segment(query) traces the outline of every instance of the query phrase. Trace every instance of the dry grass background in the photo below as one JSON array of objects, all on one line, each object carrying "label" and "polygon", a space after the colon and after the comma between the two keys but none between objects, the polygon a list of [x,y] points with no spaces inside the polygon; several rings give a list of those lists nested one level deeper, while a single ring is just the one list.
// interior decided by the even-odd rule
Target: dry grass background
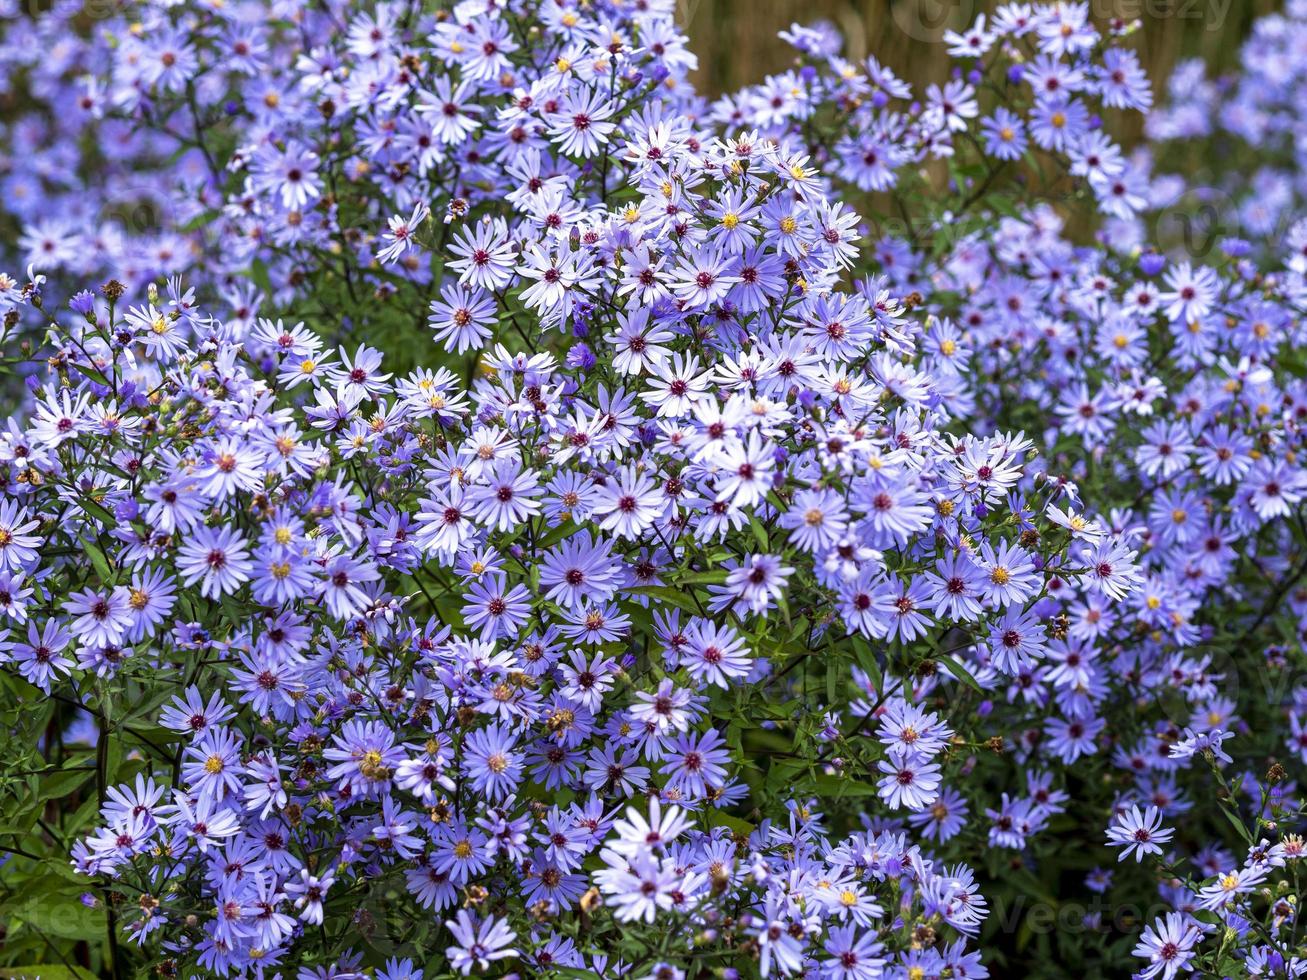
[{"label": "dry grass background", "polygon": [[[762,79],[767,74],[785,69],[792,61],[792,51],[775,35],[792,23],[824,19],[837,24],[847,39],[846,55],[859,58],[871,53],[915,85],[943,79],[950,65],[936,41],[945,30],[969,27],[977,14],[995,9],[1000,0],[680,0],[680,22],[686,26],[701,65],[695,82],[704,93],[719,94]],[[1159,92],[1179,58],[1197,56],[1221,70],[1237,63],[1239,45],[1256,17],[1279,8],[1278,0],[1089,0],[1093,20],[1104,26],[1114,16],[1143,21],[1142,31],[1132,41]]]}]

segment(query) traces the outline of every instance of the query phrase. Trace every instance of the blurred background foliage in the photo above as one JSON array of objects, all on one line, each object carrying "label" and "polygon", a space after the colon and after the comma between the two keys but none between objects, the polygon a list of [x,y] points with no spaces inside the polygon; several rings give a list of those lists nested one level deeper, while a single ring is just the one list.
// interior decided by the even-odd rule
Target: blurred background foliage
[{"label": "blurred background foliage", "polygon": [[[700,92],[711,99],[760,82],[797,64],[794,49],[777,35],[794,24],[810,25],[821,20],[835,26],[845,41],[843,56],[855,61],[873,55],[921,94],[930,83],[943,83],[958,64],[947,56],[942,36],[949,30],[966,31],[982,13],[989,17],[1006,0],[678,0],[678,21],[684,25],[700,64],[692,79]],[[1077,0],[1088,3],[1091,19],[1104,32],[1116,21],[1140,22],[1129,40],[1153,84],[1154,103],[1183,102],[1187,93],[1169,90],[1172,72],[1181,60],[1199,58],[1206,64],[1209,78],[1234,72],[1239,66],[1242,45],[1259,18],[1283,10],[1283,0]],[[1184,175],[1192,192],[1147,218],[1146,237],[1162,250],[1183,244],[1193,257],[1201,258],[1223,234],[1238,234],[1237,224],[1225,226],[1226,216],[1215,215],[1202,196],[1218,184],[1220,173],[1266,162],[1243,158],[1240,147],[1217,141],[1155,145],[1154,162],[1158,172]],[[1096,226],[1088,209],[1058,204],[1059,188],[1043,186],[1038,195],[1061,213],[1073,241],[1091,237]],[[1128,150],[1142,140],[1145,115],[1133,112],[1113,112],[1102,122],[1112,137]],[[897,230],[880,226],[879,218],[895,215],[892,195],[869,194],[849,199],[876,235]],[[925,171],[941,190],[947,178],[947,167],[930,165]],[[1190,239],[1205,243],[1199,255]]]},{"label": "blurred background foliage", "polygon": [[[969,28],[979,14],[990,14],[1003,0],[679,0],[679,19],[686,27],[700,64],[695,80],[699,90],[714,98],[792,66],[793,50],[776,34],[792,24],[825,20],[837,26],[846,39],[845,55],[856,60],[872,54],[915,88],[946,79],[950,63],[938,42],[945,31]],[[1199,56],[1217,73],[1236,67],[1240,44],[1257,18],[1282,7],[1278,0],[1088,0],[1093,21],[1106,28],[1115,17],[1143,22],[1134,44],[1159,96],[1166,96],[1165,84],[1178,60]],[[1135,132],[1118,134],[1127,140],[1137,136],[1142,117],[1133,114]]]}]

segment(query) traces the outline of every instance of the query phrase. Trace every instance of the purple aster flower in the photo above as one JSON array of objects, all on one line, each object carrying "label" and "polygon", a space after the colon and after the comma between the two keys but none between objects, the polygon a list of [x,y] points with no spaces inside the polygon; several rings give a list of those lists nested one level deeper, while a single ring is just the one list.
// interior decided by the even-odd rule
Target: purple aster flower
[{"label": "purple aster flower", "polygon": [[1027,143],[1025,126],[1021,118],[1004,107],[1000,106],[995,109],[992,115],[982,120],[981,129],[984,138],[986,151],[997,159],[1008,161],[1020,159],[1026,153]]},{"label": "purple aster flower", "polygon": [[515,791],[521,779],[523,758],[517,750],[517,741],[506,724],[498,723],[471,733],[465,741],[463,772],[471,781],[472,786],[492,800],[503,799]]},{"label": "purple aster flower", "polygon": [[541,492],[538,473],[524,469],[518,460],[509,458],[497,461],[487,484],[470,487],[467,492],[467,499],[472,515],[479,521],[501,531],[508,531],[540,511],[540,503],[535,499]]},{"label": "purple aster flower", "polygon": [[250,577],[253,566],[249,558],[245,538],[235,529],[228,527],[199,527],[178,550],[177,568],[185,585],[200,584],[200,595],[215,599],[235,591]]},{"label": "purple aster flower", "polygon": [[49,619],[38,628],[35,620],[27,624],[26,641],[8,641],[1,647],[26,680],[48,694],[51,689],[52,681],[60,674],[69,675],[75,662],[63,654],[72,639],[72,633],[55,619]]},{"label": "purple aster flower", "polygon": [[70,625],[71,632],[84,644],[103,647],[115,645],[121,642],[133,620],[128,589],[123,586],[116,586],[109,589],[87,590],[71,594],[63,607],[74,618]]},{"label": "purple aster flower", "polygon": [[1137,862],[1141,862],[1146,854],[1163,854],[1161,845],[1170,841],[1175,831],[1161,826],[1161,815],[1157,807],[1151,805],[1142,813],[1137,805],[1119,814],[1106,832],[1109,845],[1123,847],[1117,861],[1123,861],[1133,853]]},{"label": "purple aster flower", "polygon": [[445,950],[451,966],[466,976],[475,968],[482,971],[487,970],[492,962],[519,956],[518,950],[510,948],[516,937],[506,921],[492,916],[481,919],[466,910],[459,910],[455,920],[450,920],[445,923],[453,935],[456,943]]},{"label": "purple aster flower", "polygon": [[334,764],[325,773],[326,778],[336,781],[343,792],[362,798],[375,798],[387,790],[397,767],[403,762],[405,757],[402,748],[396,745],[394,732],[381,721],[349,720],[333,738],[332,745],[323,751],[323,758]]},{"label": "purple aster flower", "polygon": [[891,749],[888,759],[879,760],[876,767],[885,775],[878,783],[879,796],[893,809],[905,807],[910,810],[919,811],[930,805],[937,797],[940,784],[939,766],[912,752],[901,749]]},{"label": "purple aster flower", "polygon": [[479,289],[469,289],[457,283],[447,283],[442,289],[440,299],[432,302],[428,321],[434,332],[435,339],[449,352],[461,354],[468,350],[480,350],[493,335],[492,327],[497,321],[497,307],[494,299]]},{"label": "purple aster flower", "polygon": [[1195,955],[1194,948],[1203,934],[1188,914],[1171,911],[1146,928],[1139,943],[1134,950],[1134,955],[1148,960],[1149,965],[1140,972],[1141,980],[1173,980],[1182,970],[1187,972],[1193,968],[1188,963]]},{"label": "purple aster flower", "polygon": [[352,557],[347,554],[339,554],[328,560],[322,568],[319,594],[329,613],[338,619],[348,619],[358,614],[372,602],[372,597],[366,590],[367,584],[376,581],[381,577],[378,568],[372,562]]},{"label": "purple aster flower", "polygon": [[463,620],[469,629],[479,629],[482,641],[490,641],[501,638],[513,639],[517,636],[521,628],[531,617],[530,593],[521,582],[509,588],[503,573],[492,573],[469,585],[466,594],[467,601],[462,608]]},{"label": "purple aster flower", "polygon": [[710,728],[701,734],[687,733],[679,736],[668,746],[667,760],[660,771],[669,776],[666,788],[678,791],[689,799],[699,799],[725,784],[727,775],[725,767],[729,762],[731,754],[723,747],[724,740],[716,729]]},{"label": "purple aster flower", "polygon": [[229,794],[239,794],[243,784],[241,776],[240,740],[235,732],[225,727],[215,726],[204,731],[184,751],[181,773],[189,790],[201,799],[220,803]]}]

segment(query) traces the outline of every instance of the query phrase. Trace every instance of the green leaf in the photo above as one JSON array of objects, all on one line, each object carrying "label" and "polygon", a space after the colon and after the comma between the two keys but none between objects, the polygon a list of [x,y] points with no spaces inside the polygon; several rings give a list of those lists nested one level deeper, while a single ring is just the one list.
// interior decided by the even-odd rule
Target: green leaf
[{"label": "green leaf", "polygon": [[1221,809],[1231,824],[1246,843],[1253,844],[1253,836],[1236,813],[1226,806],[1222,806]]},{"label": "green leaf", "polygon": [[843,798],[877,796],[879,792],[876,786],[850,778],[826,774],[820,774],[803,781],[794,787],[796,792],[802,794],[810,794],[825,798],[839,799]]},{"label": "green leaf", "polygon": [[644,586],[630,589],[631,593],[646,595],[664,602],[668,603],[693,614],[698,614],[699,608],[690,595],[685,590],[663,586]]},{"label": "green leaf", "polygon": [[91,940],[103,937],[105,930],[105,915],[103,907],[89,908],[81,902],[81,895],[86,889],[73,889],[60,877],[49,875],[33,879],[21,893],[0,906],[0,920],[4,920],[11,934],[15,934],[26,924],[43,935],[76,940]]},{"label": "green leaf", "polygon": [[853,639],[853,647],[857,664],[862,668],[874,685],[877,696],[882,694],[884,685],[882,672],[875,654],[867,643],[861,636],[855,635]]},{"label": "green leaf", "polygon": [[958,679],[977,692],[983,694],[984,692],[978,681],[963,664],[950,657],[939,657],[938,661],[952,674]]},{"label": "green leaf", "polygon": [[738,817],[726,813],[720,810],[708,810],[704,816],[704,824],[708,827],[725,827],[736,833],[746,835],[751,834],[755,829],[754,825]]},{"label": "green leaf", "polygon": [[95,974],[83,968],[61,964],[37,964],[29,965],[0,967],[0,978],[7,980],[31,980],[38,977],[42,980],[95,980]]},{"label": "green leaf", "polygon": [[79,500],[79,505],[84,511],[100,520],[108,528],[116,527],[117,521],[113,514],[101,504],[91,498],[87,497]]},{"label": "green leaf", "polygon": [[103,585],[111,585],[115,583],[116,578],[111,569],[111,565],[104,553],[97,544],[87,539],[82,539],[82,543],[93,566]]},{"label": "green leaf", "polygon": [[686,585],[705,584],[721,584],[725,582],[728,572],[724,569],[711,571],[682,574],[678,574],[675,580]]},{"label": "green leaf", "polygon": [[51,771],[40,774],[40,788],[38,799],[42,801],[56,797],[64,800],[93,778],[95,774],[93,769],[88,768],[79,770],[65,771]]},{"label": "green leaf", "polygon": [[111,381],[105,376],[103,372],[89,365],[80,363],[72,363],[71,366],[76,370],[102,386],[111,387]]}]

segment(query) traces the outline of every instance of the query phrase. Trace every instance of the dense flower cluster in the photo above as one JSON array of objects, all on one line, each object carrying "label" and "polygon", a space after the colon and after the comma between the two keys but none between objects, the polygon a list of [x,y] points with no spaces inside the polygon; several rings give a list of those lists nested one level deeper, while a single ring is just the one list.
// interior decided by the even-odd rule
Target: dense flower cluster
[{"label": "dense flower cluster", "polygon": [[[57,5],[34,29],[60,42],[52,58],[10,33],[2,57],[44,102],[8,123],[13,152],[4,190],[29,278],[0,280],[0,314],[27,390],[0,437],[0,671],[18,698],[63,712],[38,737],[59,776],[96,782],[67,827],[75,876],[111,932],[166,975],[427,976],[495,969],[591,976],[808,975],[834,980],[990,976],[988,947],[1014,901],[1083,879],[1086,891],[1166,908],[1133,944],[1140,976],[1303,974],[1296,924],[1302,805],[1292,770],[1307,761],[1307,686],[1293,684],[1307,612],[1303,234],[1297,225],[1257,254],[1235,237],[1206,257],[1168,253],[1150,239],[1149,215],[1175,201],[1176,185],[1110,138],[1105,120],[1153,105],[1126,23],[1100,33],[1083,3],[1009,4],[945,40],[957,72],[919,94],[874,60],[847,62],[829,29],[794,27],[795,68],[709,105],[685,81],[694,61],[666,3],[464,3],[433,14],[404,3],[138,4],[85,32],[79,7]],[[1300,51],[1307,17],[1267,20],[1251,44]],[[89,277],[111,280],[56,309],[57,286]],[[158,204],[137,227],[113,213]]]}]

